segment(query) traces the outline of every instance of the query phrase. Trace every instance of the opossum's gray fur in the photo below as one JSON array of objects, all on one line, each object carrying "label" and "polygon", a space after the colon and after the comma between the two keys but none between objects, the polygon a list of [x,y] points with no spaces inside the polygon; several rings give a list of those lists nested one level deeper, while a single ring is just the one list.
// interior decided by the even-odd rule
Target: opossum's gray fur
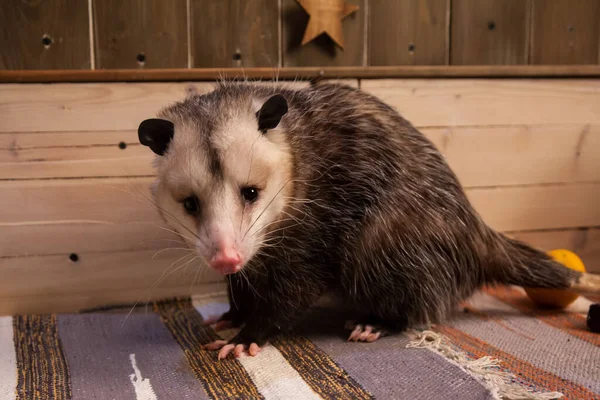
[{"label": "opossum's gray fur", "polygon": [[581,274],[562,267],[544,253],[494,231],[486,225],[470,204],[457,178],[434,145],[393,109],[378,99],[357,89],[337,84],[318,84],[299,89],[235,82],[220,82],[213,93],[194,95],[166,110],[162,114],[172,119],[193,121],[204,134],[203,140],[210,146],[210,132],[244,107],[249,98],[265,99],[281,93],[288,101],[289,111],[280,122],[292,155],[294,186],[279,228],[274,234],[276,245],[264,247],[244,270],[250,284],[238,274],[228,276],[233,297],[232,310],[225,316],[246,325],[236,340],[262,343],[281,329],[292,327],[298,319],[322,294],[331,289],[341,293],[346,304],[354,310],[357,317],[399,329],[418,324],[440,322],[463,300],[484,284],[505,284],[549,288],[568,288]]}]

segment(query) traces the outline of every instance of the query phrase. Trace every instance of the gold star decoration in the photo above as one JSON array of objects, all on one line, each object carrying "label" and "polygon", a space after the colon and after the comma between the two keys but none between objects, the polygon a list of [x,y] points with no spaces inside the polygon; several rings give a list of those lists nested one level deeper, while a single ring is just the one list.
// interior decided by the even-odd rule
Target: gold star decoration
[{"label": "gold star decoration", "polygon": [[342,27],[342,20],[359,9],[357,5],[348,4],[343,0],[296,0],[310,16],[308,24],[306,28],[302,43],[304,45],[324,33],[328,35],[340,48],[344,49],[344,41]]}]

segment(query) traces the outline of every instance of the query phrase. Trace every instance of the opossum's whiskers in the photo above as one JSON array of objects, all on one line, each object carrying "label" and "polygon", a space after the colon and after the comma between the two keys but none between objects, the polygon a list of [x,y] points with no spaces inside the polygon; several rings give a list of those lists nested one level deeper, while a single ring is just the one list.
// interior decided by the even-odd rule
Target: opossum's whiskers
[{"label": "opossum's whiskers", "polygon": [[287,180],[289,181],[285,182],[265,207],[250,226],[244,235],[243,240],[242,238],[243,241],[250,230],[256,223],[263,214],[285,187],[291,180]]},{"label": "opossum's whiskers", "polygon": [[[234,291],[232,290],[230,291],[233,304],[235,308],[239,308],[238,307],[236,303],[234,295]],[[230,287],[232,283],[231,280],[231,275],[227,275],[227,279],[229,282]]]},{"label": "opossum's whiskers", "polygon": [[261,296],[251,283],[250,280],[247,275],[246,271],[244,271],[243,268],[240,272],[242,273],[242,277],[245,278],[246,281],[248,286],[253,292],[256,296],[264,300],[264,297]]},{"label": "opossum's whiskers", "polygon": [[[209,247],[196,233],[191,231],[190,229],[186,227],[173,216],[177,221],[181,225],[187,230],[191,232],[204,246]],[[191,161],[188,161],[188,176],[193,176],[191,168]],[[203,223],[202,225],[204,230],[204,232],[207,238],[211,236],[207,232],[206,228]],[[194,201],[196,205],[197,208],[199,208],[198,201],[196,197],[194,197]]]},{"label": "opossum's whiskers", "polygon": [[190,295],[191,294],[193,286],[194,286],[196,281],[198,277],[199,271],[200,273],[201,268],[197,268],[196,273],[188,291]]},{"label": "opossum's whiskers", "polygon": [[163,279],[165,279],[169,277],[170,275],[183,268],[184,268],[184,272],[190,264],[196,260],[200,258],[200,256],[195,256],[184,264],[181,265],[174,269],[166,275]]},{"label": "opossum's whiskers", "polygon": [[158,242],[162,241],[171,242],[182,244],[186,244],[186,242],[181,240],[173,239],[160,238],[158,239],[150,239],[138,242],[141,244],[144,244],[152,242]]},{"label": "opossum's whiskers", "polygon": [[155,287],[160,281],[167,272],[168,271],[180,261],[186,258],[195,255],[192,253],[188,253],[172,263],[166,268],[164,269],[162,273],[156,281],[151,285],[149,289],[151,289]]},{"label": "opossum's whiskers", "polygon": [[[161,207],[155,202],[150,198],[140,191],[135,185],[131,185],[140,196],[151,204],[158,209],[162,211],[170,216],[185,229],[189,231],[193,234],[192,235],[196,236],[196,234],[190,230],[182,223],[171,213],[165,209]],[[119,190],[129,194],[134,195],[134,193],[129,191],[122,188],[118,188]],[[176,234],[183,236],[183,235],[177,232],[172,232]],[[202,239],[198,237],[199,241],[200,240]]]},{"label": "opossum's whiskers", "polygon": [[[257,137],[253,143],[252,144],[249,150],[250,156],[250,167],[248,171],[248,175],[246,181],[246,186],[250,181],[250,177],[253,164],[254,148],[255,145],[258,140],[261,136],[260,132]],[[243,220],[245,209],[247,207],[243,207],[240,219],[240,224],[239,231],[241,232],[242,228]]]},{"label": "opossum's whiskers", "polygon": [[194,249],[177,247],[169,247],[156,251],[152,257],[153,260],[158,254],[160,254],[166,251],[173,250],[185,251],[189,252],[193,252],[195,251]]},{"label": "opossum's whiskers", "polygon": [[204,245],[204,243],[200,237],[186,226],[175,216],[172,213],[165,209],[161,207],[155,202],[142,193],[138,190],[139,194],[152,204],[158,209],[170,216],[174,220],[197,239],[200,240]]},{"label": "opossum's whiskers", "polygon": [[183,234],[177,232],[168,228],[159,226],[160,229],[176,234],[193,242],[194,240],[194,238],[192,238]]}]

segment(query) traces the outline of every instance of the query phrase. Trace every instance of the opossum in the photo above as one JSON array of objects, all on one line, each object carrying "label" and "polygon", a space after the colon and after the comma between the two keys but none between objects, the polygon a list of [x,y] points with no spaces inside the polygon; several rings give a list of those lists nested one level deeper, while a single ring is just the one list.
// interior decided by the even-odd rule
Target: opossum
[{"label": "opossum", "polygon": [[231,353],[256,355],[271,338],[294,327],[324,294],[335,291],[355,317],[348,325],[350,340],[370,342],[413,326],[444,322],[459,303],[485,285],[516,285],[524,287],[567,289],[581,294],[600,292],[600,276],[573,271],[552,260],[546,253],[497,232],[486,224],[470,203],[460,182],[436,147],[406,119],[381,100],[358,89],[335,83],[320,83],[301,88],[240,81],[220,81],[211,93],[192,95],[163,109],[156,117],[141,122],[138,131],[140,143],[156,153],[157,178],[152,186],[153,200],[160,215],[210,267],[226,276],[231,309],[217,320],[217,325],[239,327],[239,333],[230,341],[216,341],[205,348],[218,351],[219,360]]}]

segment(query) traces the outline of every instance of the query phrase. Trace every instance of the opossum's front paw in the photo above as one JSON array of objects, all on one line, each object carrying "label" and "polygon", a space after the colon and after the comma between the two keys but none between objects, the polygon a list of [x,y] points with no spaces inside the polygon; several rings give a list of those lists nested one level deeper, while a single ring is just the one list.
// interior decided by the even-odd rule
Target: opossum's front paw
[{"label": "opossum's front paw", "polygon": [[234,341],[229,342],[225,340],[217,340],[215,341],[203,346],[204,349],[214,351],[219,350],[218,359],[220,360],[226,358],[231,352],[238,359],[242,354],[246,352],[251,356],[255,356],[261,351],[261,347],[257,343],[253,342],[248,345],[240,343],[232,342]]},{"label": "opossum's front paw", "polygon": [[345,329],[352,330],[347,341],[362,342],[373,342],[389,333],[388,330],[381,326],[377,325],[359,323],[358,321],[347,321],[345,325]]},{"label": "opossum's front paw", "polygon": [[228,341],[226,340],[217,340],[208,344],[203,346],[204,349],[214,351],[219,350],[218,357],[219,360],[226,358],[229,354],[233,354],[238,359],[244,352],[251,356],[256,356],[261,350],[261,346],[266,345],[266,341],[248,338],[246,334],[242,331],[232,339]]}]

